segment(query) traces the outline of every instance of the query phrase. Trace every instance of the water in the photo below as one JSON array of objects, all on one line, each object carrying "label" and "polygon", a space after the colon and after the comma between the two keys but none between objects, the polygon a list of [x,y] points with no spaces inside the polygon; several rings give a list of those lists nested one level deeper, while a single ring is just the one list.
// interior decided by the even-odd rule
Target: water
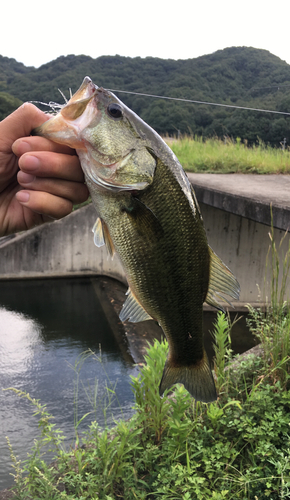
[{"label": "water", "polygon": [[[79,418],[93,408],[82,385],[89,391],[89,387],[94,388],[97,378],[98,382],[98,402],[102,405],[84,423],[83,427],[96,419],[100,425],[104,425],[103,399],[107,393],[106,386],[110,381],[114,386],[120,403],[114,401],[106,418],[110,424],[113,418],[128,418],[132,415],[133,395],[130,386],[130,374],[136,374],[136,368],[125,360],[95,292],[91,279],[63,279],[61,280],[39,280],[15,282],[2,282],[0,286],[0,388],[13,387],[27,392],[47,406],[48,413],[54,414],[56,427],[63,430],[68,442],[73,444],[74,432],[74,383],[76,376],[73,368],[80,355],[88,349],[92,349],[100,358],[100,345],[102,363],[92,356],[86,359],[80,371],[80,387],[78,399],[78,412]],[[37,417],[32,417],[34,408],[25,400],[19,398],[11,391],[0,391],[0,490],[12,485],[10,458],[5,436],[9,437],[15,454],[23,461],[26,457],[37,434]]]}]

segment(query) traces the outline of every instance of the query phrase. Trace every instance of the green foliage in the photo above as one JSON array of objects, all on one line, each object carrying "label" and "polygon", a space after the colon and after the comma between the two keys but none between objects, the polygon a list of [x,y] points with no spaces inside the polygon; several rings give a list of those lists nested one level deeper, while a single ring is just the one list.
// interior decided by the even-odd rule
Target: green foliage
[{"label": "green foliage", "polygon": [[22,103],[23,102],[14,97],[6,92],[0,92],[0,120],[4,119],[6,116],[16,110]]},{"label": "green foliage", "polygon": [[263,347],[263,365],[265,374],[273,383],[277,380],[279,380],[283,388],[288,388],[290,368],[289,364],[290,346],[290,316],[289,303],[285,296],[290,267],[290,243],[281,260],[282,268],[280,268],[279,252],[284,242],[287,233],[284,234],[277,249],[274,238],[273,224],[269,234],[270,242],[266,266],[269,272],[271,279],[271,296],[265,312],[259,308],[255,310],[252,306],[248,306],[250,313],[249,324],[252,331],[261,343]]},{"label": "green foliage", "polygon": [[[148,348],[147,363],[140,369],[140,375],[131,381],[136,397],[136,413],[128,422],[120,421],[111,429],[101,430],[96,422],[92,423],[83,440],[84,446],[77,444],[73,450],[66,453],[58,449],[56,467],[48,466],[42,461],[35,462],[35,455],[31,456],[23,468],[30,474],[24,477],[16,458],[14,457],[16,488],[16,499],[37,498],[62,499],[107,499],[124,498],[129,499],[193,499],[201,500],[270,498],[274,500],[288,497],[290,489],[290,442],[289,429],[290,391],[281,386],[280,380],[269,384],[266,374],[261,380],[261,373],[252,374],[252,385],[245,382],[246,367],[240,366],[238,377],[229,389],[229,394],[222,393],[217,402],[209,404],[198,403],[193,400],[183,386],[178,385],[171,395],[167,394],[157,403],[156,391],[152,384],[157,385],[161,375],[161,369],[167,350],[166,342],[156,342]],[[228,333],[230,326],[224,315],[219,315],[216,328],[216,344],[224,343],[220,330]],[[49,441],[53,432],[52,427],[46,427]],[[42,420],[44,409],[37,402]],[[223,371],[221,359],[219,369]]]},{"label": "green foliage", "polygon": [[213,346],[215,355],[215,369],[217,384],[220,393],[223,388],[227,375],[225,369],[227,362],[231,360],[232,357],[231,342],[230,334],[231,326],[229,321],[222,312],[218,312],[215,324],[214,323],[215,329],[212,335],[214,342]]},{"label": "green foliage", "polygon": [[[155,341],[153,350],[149,348],[145,359],[146,365],[141,369],[139,374],[136,378],[132,378],[132,387],[135,394],[136,402],[136,408],[139,414],[145,416],[142,420],[144,434],[154,432],[155,438],[155,443],[160,443],[163,431],[165,430],[164,424],[168,410],[168,401],[166,397],[160,398],[159,392],[160,374],[162,372],[168,352],[168,345],[166,341],[160,343],[156,340]],[[155,355],[157,349],[158,351],[158,357]]]},{"label": "green foliage", "polygon": [[[269,109],[289,112],[290,98],[290,70],[288,64],[265,50],[243,47],[232,47],[194,59],[182,60],[166,60],[149,57],[143,59],[139,57],[103,56],[96,59],[83,55],[77,56],[72,55],[62,56],[38,68],[27,68],[14,60],[0,56],[0,91],[8,92],[22,101],[35,100],[43,102],[62,101],[58,88],[68,95],[70,89],[75,92],[80,85],[85,75],[89,75],[97,85],[112,89],[182,98],[262,109]],[[288,118],[284,116],[243,110],[155,99],[138,95],[120,94],[121,99],[155,129],[160,134],[195,134],[205,137],[222,136],[238,137],[254,145],[259,136],[264,142],[279,146],[284,137],[290,142],[290,126]]]},{"label": "green foliage", "polygon": [[[48,413],[45,405],[41,405],[40,401],[33,398],[27,393],[13,388],[8,389],[14,391],[17,396],[28,400],[35,409],[34,416],[39,416],[39,422],[40,436],[34,441],[34,445],[22,470],[20,466],[21,464],[14,455],[9,439],[7,439],[13,466],[15,472],[14,477],[16,485],[17,498],[22,499],[38,498],[38,492],[41,491],[42,498],[47,500],[57,498],[56,493],[58,491],[55,484],[51,484],[54,480],[55,474],[53,467],[48,466],[42,458],[45,453],[53,451],[58,457],[62,457],[64,452],[62,445],[64,438],[61,430],[55,428],[55,424],[51,423],[53,416]],[[30,474],[27,476],[23,472]]]}]

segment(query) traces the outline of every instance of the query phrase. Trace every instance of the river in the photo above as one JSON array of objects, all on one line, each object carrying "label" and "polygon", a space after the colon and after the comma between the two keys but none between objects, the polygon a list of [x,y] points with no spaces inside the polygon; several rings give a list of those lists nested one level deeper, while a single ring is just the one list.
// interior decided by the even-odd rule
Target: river
[{"label": "river", "polygon": [[[2,282],[0,288],[0,389],[11,387],[27,392],[42,403],[47,405],[47,411],[55,417],[53,423],[64,431],[67,445],[74,442],[75,383],[79,374],[78,419],[90,411],[94,412],[83,421],[82,430],[95,418],[101,426],[121,417],[128,418],[132,414],[133,396],[130,386],[130,374],[136,374],[136,368],[124,358],[97,297],[91,279],[38,280]],[[14,452],[19,459],[24,461],[38,431],[38,417],[33,417],[34,409],[26,399],[20,399],[13,391],[0,391],[0,490],[12,484],[10,458],[6,440],[8,435]],[[114,398],[105,415],[104,409],[108,403],[106,386],[114,388],[118,399]],[[81,367],[82,354],[90,348],[96,354],[86,358]],[[97,409],[90,401],[97,385]],[[76,370],[75,363],[79,363]]]}]

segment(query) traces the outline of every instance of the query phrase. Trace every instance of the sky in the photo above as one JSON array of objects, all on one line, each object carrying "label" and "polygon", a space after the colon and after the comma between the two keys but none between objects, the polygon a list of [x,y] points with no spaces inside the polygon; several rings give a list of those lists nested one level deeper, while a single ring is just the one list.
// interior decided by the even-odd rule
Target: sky
[{"label": "sky", "polygon": [[258,0],[229,1],[205,0],[177,0],[173,1],[153,0],[140,1],[134,0],[87,0],[83,1],[51,0],[44,2],[33,0],[22,2],[5,1],[1,8],[0,54],[17,60],[28,66],[38,67],[62,55],[75,54],[85,54],[94,58],[104,55],[119,55],[133,57],[142,57],[151,56],[166,59],[183,59],[194,58],[233,46],[248,46],[267,50],[290,64],[289,22],[290,16],[290,0],[281,0],[277,3]]}]

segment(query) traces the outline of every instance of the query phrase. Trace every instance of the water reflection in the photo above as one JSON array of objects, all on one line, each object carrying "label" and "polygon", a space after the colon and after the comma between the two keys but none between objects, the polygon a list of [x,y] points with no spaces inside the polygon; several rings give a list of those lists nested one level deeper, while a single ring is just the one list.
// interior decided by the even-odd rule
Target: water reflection
[{"label": "water reflection", "polygon": [[[34,280],[15,282],[2,282],[0,288],[0,304],[10,310],[20,312],[32,318],[42,325],[40,334],[45,342],[64,338],[70,343],[80,342],[84,345],[92,347],[92,340],[97,349],[101,341],[104,350],[115,352],[118,348],[111,335],[106,334],[110,328],[100,303],[96,296],[90,279],[83,279],[64,279]],[[95,336],[92,338],[92,331]]]},{"label": "water reflection", "polygon": [[27,370],[26,362],[32,357],[34,348],[41,342],[40,337],[41,325],[32,319],[20,313],[0,308],[0,323],[1,327],[0,350],[0,354],[1,372],[4,372],[10,379],[15,374],[19,375]]},{"label": "water reflection", "polygon": [[[61,428],[71,441],[74,435],[73,423],[74,415],[74,381],[76,376],[72,368],[80,355],[89,348],[96,352],[99,358],[99,346],[101,346],[101,362],[95,357],[87,358],[80,371],[80,389],[78,405],[79,417],[93,409],[81,385],[93,387],[98,379],[98,401],[103,403],[108,379],[115,385],[122,408],[116,400],[110,408],[109,418],[129,417],[132,413],[133,395],[130,388],[130,374],[135,372],[135,368],[124,361],[118,345],[89,279],[55,280],[1,283],[0,290],[0,388],[12,387],[29,392],[31,396],[46,404],[49,412],[55,416],[54,423]],[[25,459],[37,433],[37,419],[32,417],[33,411],[28,402],[19,398],[11,391],[0,391],[0,489],[11,485],[13,481],[9,474],[12,470],[5,436],[9,436],[15,453],[21,460]],[[92,415],[91,420],[96,417],[101,426],[105,424],[103,409],[99,407],[96,414]]]}]

